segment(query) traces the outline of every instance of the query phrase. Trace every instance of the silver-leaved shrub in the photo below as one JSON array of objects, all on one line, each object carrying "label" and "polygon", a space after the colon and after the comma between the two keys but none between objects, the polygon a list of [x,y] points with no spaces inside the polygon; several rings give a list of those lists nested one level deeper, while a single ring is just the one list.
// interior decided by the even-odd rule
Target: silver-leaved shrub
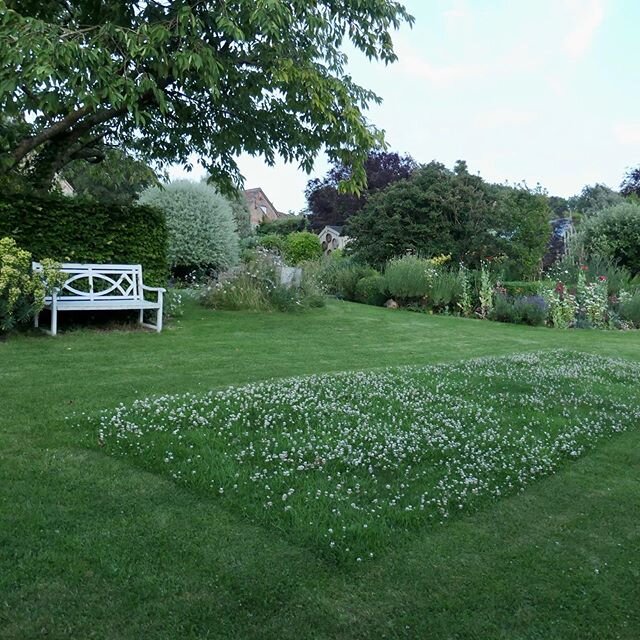
[{"label": "silver-leaved shrub", "polygon": [[141,203],[156,207],[165,213],[169,240],[168,257],[171,268],[193,268],[204,267],[217,270],[225,270],[237,264],[239,259],[239,241],[232,208],[229,201],[213,188],[205,184],[186,181],[177,181],[163,187],[154,187],[147,190],[140,196]]}]

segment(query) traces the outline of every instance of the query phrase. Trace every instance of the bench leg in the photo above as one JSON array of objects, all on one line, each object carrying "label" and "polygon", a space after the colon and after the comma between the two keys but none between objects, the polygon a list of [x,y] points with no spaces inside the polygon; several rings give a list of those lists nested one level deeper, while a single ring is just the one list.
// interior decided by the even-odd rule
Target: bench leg
[{"label": "bench leg", "polygon": [[149,329],[152,329],[159,333],[162,331],[163,323],[163,318],[162,309],[156,309],[156,319],[155,324],[148,322],[142,322],[141,325]]},{"label": "bench leg", "polygon": [[39,312],[35,314],[34,319],[34,326],[35,328],[39,328]]},{"label": "bench leg", "polygon": [[54,306],[51,311],[51,330],[50,332],[52,336],[56,336],[57,334],[57,308]]},{"label": "bench leg", "polygon": [[145,310],[141,309],[139,311],[139,317],[138,321],[140,325],[143,325],[144,323],[144,311]]}]

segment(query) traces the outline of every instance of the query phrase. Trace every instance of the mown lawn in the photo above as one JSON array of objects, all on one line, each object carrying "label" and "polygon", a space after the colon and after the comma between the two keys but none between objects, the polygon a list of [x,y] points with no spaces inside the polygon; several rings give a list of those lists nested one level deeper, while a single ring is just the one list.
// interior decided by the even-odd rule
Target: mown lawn
[{"label": "mown lawn", "polygon": [[252,525],[218,500],[89,446],[66,416],[108,408],[150,395],[196,392],[277,377],[408,364],[422,365],[468,358],[562,348],[640,361],[639,333],[546,330],[390,311],[338,302],[325,309],[299,315],[216,313],[192,307],[183,320],[159,335],[143,332],[71,332],[52,339],[42,336],[12,338],[0,346],[0,638],[580,638],[639,638],[640,626],[640,428],[615,436],[550,477],[539,479],[520,494],[489,502],[475,513],[455,517],[444,525],[431,524],[365,566],[336,566],[272,526]]}]

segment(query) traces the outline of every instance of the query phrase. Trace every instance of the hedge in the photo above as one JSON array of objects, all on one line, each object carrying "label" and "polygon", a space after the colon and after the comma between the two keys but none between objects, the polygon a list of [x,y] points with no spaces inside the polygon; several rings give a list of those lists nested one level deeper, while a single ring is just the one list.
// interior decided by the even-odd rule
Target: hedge
[{"label": "hedge", "polygon": [[78,198],[51,194],[42,196],[19,193],[0,193],[0,237],[8,236],[14,238],[18,245],[32,253],[34,260],[49,258],[62,262],[76,262],[142,264],[145,283],[158,285],[165,284],[167,277],[167,234],[164,215],[154,208],[143,206],[103,204]]}]

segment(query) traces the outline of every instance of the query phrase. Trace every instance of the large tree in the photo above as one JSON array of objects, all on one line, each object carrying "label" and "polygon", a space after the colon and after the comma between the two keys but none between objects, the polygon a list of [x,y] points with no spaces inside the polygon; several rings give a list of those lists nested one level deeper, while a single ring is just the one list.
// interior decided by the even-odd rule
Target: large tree
[{"label": "large tree", "polygon": [[305,192],[310,213],[309,219],[313,229],[319,230],[326,225],[343,226],[350,216],[361,210],[371,195],[397,181],[409,178],[417,166],[411,156],[377,150],[369,153],[364,166],[367,179],[367,188],[358,194],[344,192],[340,185],[352,177],[352,169],[342,163],[336,163],[323,179],[314,179],[309,181]]},{"label": "large tree", "polygon": [[471,266],[478,266],[481,260],[501,257],[507,261],[506,269],[514,277],[531,277],[537,272],[550,235],[548,203],[545,197],[526,188],[490,185],[480,177],[469,173],[465,163],[460,161],[452,171],[439,163],[433,162],[417,170],[411,178],[392,185],[372,197],[362,211],[352,217],[347,224],[347,234],[353,238],[348,246],[350,251],[363,261],[380,267],[389,259],[410,252],[426,255],[451,254],[455,261],[460,260]]},{"label": "large tree", "polygon": [[331,160],[351,167],[348,183],[356,190],[365,184],[364,162],[368,151],[381,143],[383,134],[367,122],[362,112],[377,96],[356,84],[345,71],[346,56],[341,48],[346,40],[370,58],[392,63],[396,58],[389,31],[413,20],[396,0],[365,0],[338,2],[331,0],[108,0],[104,1],[0,0],[0,111],[9,127],[0,126],[0,172],[5,174],[19,170],[29,172],[35,184],[47,187],[59,170],[75,159],[101,160],[103,142],[114,143],[159,163],[180,162],[188,165],[191,153],[199,154],[216,181],[230,188],[240,178],[234,158],[242,151],[262,155],[271,163],[278,154],[310,171],[315,156],[324,147]]}]

